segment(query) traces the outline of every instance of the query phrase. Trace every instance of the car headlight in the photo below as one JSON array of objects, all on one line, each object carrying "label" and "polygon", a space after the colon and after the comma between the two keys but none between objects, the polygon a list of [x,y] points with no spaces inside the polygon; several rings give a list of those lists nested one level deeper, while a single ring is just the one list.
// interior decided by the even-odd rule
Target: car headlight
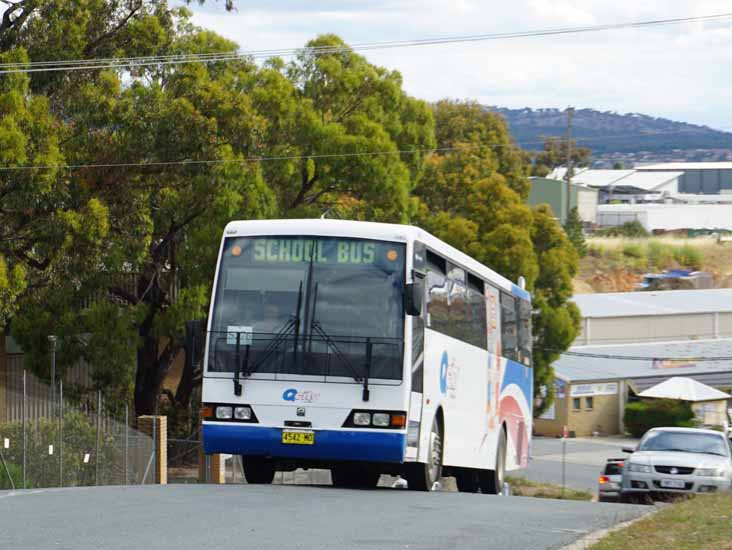
[{"label": "car headlight", "polygon": [[373,425],[379,427],[388,427],[390,424],[390,415],[387,413],[373,413]]},{"label": "car headlight", "polygon": [[234,408],[234,418],[238,420],[251,420],[252,416],[252,409],[248,406],[239,406]]},{"label": "car headlight", "polygon": [[652,473],[652,467],[649,465],[637,463],[630,462],[628,467],[630,472]]},{"label": "car headlight", "polygon": [[217,419],[232,419],[232,407],[228,406],[217,406],[215,411],[215,415]]},{"label": "car headlight", "polygon": [[353,418],[353,423],[358,426],[369,426],[371,423],[371,414],[366,412],[355,412]]},{"label": "car headlight", "polygon": [[724,468],[720,467],[716,468],[701,468],[696,470],[696,475],[703,477],[723,477],[725,472]]}]

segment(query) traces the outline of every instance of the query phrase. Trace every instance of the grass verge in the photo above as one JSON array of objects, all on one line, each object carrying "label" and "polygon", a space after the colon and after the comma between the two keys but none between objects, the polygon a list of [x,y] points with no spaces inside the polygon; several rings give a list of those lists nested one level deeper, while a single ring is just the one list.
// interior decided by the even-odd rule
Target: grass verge
[{"label": "grass verge", "polygon": [[582,491],[566,488],[562,496],[562,486],[553,484],[537,482],[518,477],[507,477],[506,479],[511,489],[511,494],[515,496],[523,496],[532,497],[587,501],[592,500],[593,496],[589,491]]},{"label": "grass verge", "polygon": [[685,550],[710,549],[732,549],[732,493],[721,493],[716,495],[701,495],[675,503],[648,517],[640,520],[625,528],[611,533],[593,546],[591,550],[618,550],[644,548],[660,548]]}]

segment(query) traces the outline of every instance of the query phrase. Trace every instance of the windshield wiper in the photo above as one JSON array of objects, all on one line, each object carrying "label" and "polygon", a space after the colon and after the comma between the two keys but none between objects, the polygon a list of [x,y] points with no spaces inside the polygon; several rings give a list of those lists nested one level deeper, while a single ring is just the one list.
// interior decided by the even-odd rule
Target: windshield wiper
[{"label": "windshield wiper", "polygon": [[361,376],[345,354],[342,352],[333,339],[322,327],[321,323],[316,320],[316,312],[319,283],[316,283],[313,292],[313,302],[310,327],[310,332],[308,344],[308,351],[312,351],[312,336],[314,332],[323,339],[329,347],[333,349],[336,355],[346,366],[351,373],[353,379],[358,382],[364,382],[363,401],[369,401],[368,378],[368,373],[370,369],[371,355],[371,348],[370,339],[367,339],[367,375],[365,378]]},{"label": "windshield wiper", "polygon": [[[278,350],[281,344],[287,340],[291,333],[294,333],[294,353],[297,354],[297,345],[300,327],[300,310],[302,301],[303,283],[304,282],[300,281],[296,311],[294,316],[290,318],[283,328],[278,331],[262,352],[262,356],[249,370],[249,359],[251,340],[246,346],[243,366],[240,359],[240,339],[241,333],[237,333],[236,351],[235,356],[236,363],[234,377],[234,392],[236,396],[240,396],[242,391],[242,386],[240,382],[240,367],[243,367],[243,373],[244,377],[248,377],[254,372],[270,358],[274,352]],[[253,333],[251,337],[253,340]]]}]

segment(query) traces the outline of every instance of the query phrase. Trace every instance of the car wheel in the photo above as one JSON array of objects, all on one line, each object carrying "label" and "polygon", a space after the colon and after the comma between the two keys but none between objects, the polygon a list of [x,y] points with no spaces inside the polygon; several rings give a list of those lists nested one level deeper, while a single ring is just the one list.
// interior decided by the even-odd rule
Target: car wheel
[{"label": "car wheel", "polygon": [[273,460],[260,457],[252,457],[242,456],[242,461],[244,468],[244,475],[248,484],[271,484],[274,478],[275,472],[275,465]]}]

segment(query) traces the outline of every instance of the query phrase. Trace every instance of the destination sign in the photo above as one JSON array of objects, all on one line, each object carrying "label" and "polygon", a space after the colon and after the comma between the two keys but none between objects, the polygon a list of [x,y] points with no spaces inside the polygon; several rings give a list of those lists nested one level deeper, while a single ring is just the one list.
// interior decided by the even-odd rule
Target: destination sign
[{"label": "destination sign", "polygon": [[320,264],[338,264],[365,265],[377,263],[395,264],[403,260],[401,252],[404,246],[358,239],[333,238],[329,239],[312,239],[294,237],[264,238],[237,239],[235,244],[228,249],[232,256],[239,256],[252,263],[286,263],[309,262]]}]

